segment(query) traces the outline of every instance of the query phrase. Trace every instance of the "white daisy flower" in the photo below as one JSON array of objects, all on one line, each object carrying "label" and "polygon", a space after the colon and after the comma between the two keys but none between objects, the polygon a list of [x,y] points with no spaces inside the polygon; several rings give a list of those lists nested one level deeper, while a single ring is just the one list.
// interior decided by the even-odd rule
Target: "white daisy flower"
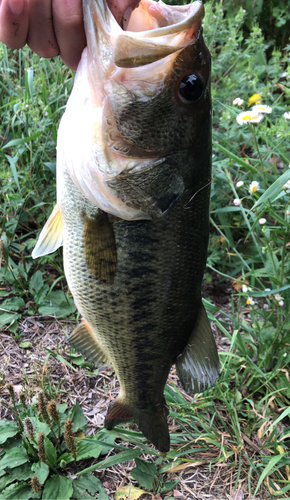
[{"label": "white daisy flower", "polygon": [[244,184],[244,182],[243,181],[239,181],[236,183],[236,187],[239,188],[243,186]]},{"label": "white daisy flower", "polygon": [[245,293],[248,291],[248,287],[245,285],[243,285],[242,288],[242,292]]},{"label": "white daisy flower", "polygon": [[284,306],[284,301],[282,300],[280,301],[279,302],[279,306]]},{"label": "white daisy flower", "polygon": [[290,190],[290,180],[286,182],[287,183],[283,185],[283,189],[286,190]]},{"label": "white daisy flower", "polygon": [[266,223],[266,219],[264,218],[260,218],[259,220],[259,224],[263,225],[264,224]]},{"label": "white daisy flower", "polygon": [[233,105],[235,105],[239,106],[243,104],[244,102],[244,100],[238,97],[233,100]]},{"label": "white daisy flower", "polygon": [[285,112],[283,115],[284,118],[288,120],[290,120],[290,112]]},{"label": "white daisy flower", "polygon": [[239,114],[236,118],[237,123],[240,125],[244,124],[245,123],[258,123],[263,119],[264,115],[260,113],[256,113],[251,110],[252,111],[246,111]]},{"label": "white daisy flower", "polygon": [[254,305],[255,303],[255,301],[250,297],[248,297],[246,302],[248,306],[249,305]]},{"label": "white daisy flower", "polygon": [[281,302],[282,298],[280,294],[275,294],[274,299],[275,297],[275,300],[279,302],[280,300]]},{"label": "white daisy flower", "polygon": [[254,106],[253,105],[252,111],[255,113],[264,113],[268,114],[272,112],[272,108],[271,107],[266,105],[259,104]]},{"label": "white daisy flower", "polygon": [[251,183],[249,187],[249,193],[252,194],[253,194],[261,189],[260,188],[259,182],[255,181],[251,182]]},{"label": "white daisy flower", "polygon": [[239,199],[234,199],[233,203],[234,203],[235,206],[239,206],[241,204],[241,200]]}]

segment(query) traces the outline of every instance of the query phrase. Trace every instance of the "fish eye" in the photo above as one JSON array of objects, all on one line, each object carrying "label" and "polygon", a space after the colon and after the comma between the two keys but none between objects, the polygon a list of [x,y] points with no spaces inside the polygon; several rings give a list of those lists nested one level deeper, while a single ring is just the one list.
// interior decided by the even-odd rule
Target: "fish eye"
[{"label": "fish eye", "polygon": [[201,96],[203,92],[203,84],[202,80],[199,75],[193,74],[189,74],[182,79],[179,85],[179,93],[181,98],[183,102],[193,102],[198,100]]}]

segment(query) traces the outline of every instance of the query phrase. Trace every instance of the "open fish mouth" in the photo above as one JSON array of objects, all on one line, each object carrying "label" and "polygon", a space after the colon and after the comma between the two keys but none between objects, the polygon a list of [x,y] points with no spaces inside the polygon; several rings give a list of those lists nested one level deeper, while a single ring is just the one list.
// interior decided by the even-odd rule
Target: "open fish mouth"
[{"label": "open fish mouth", "polygon": [[123,15],[120,27],[107,5],[105,0],[97,1],[88,0],[84,2],[84,7],[87,12],[85,16],[88,45],[98,43],[96,39],[96,30],[102,32],[111,43],[113,52],[112,60],[116,66],[124,68],[143,66],[165,57],[194,42],[197,38],[204,12],[203,4],[198,0],[190,4],[181,6],[169,6],[160,0],[158,3],[152,0],[142,0],[134,10],[127,8]]},{"label": "open fish mouth", "polygon": [[[159,130],[167,128],[168,120],[157,126],[154,112],[147,111],[160,100],[159,109],[170,105],[171,109],[166,111],[170,120],[181,116],[183,103],[176,100],[176,91],[172,84],[174,77],[179,87],[178,67],[187,65],[191,58],[183,58],[177,63],[180,53],[198,45],[204,11],[202,3],[198,0],[191,4],[183,6],[169,6],[160,1],[142,0],[132,12],[127,9],[123,15],[120,26],[104,0],[83,0],[84,17],[87,40],[87,47],[84,51],[77,72],[73,91],[70,98],[60,127],[58,147],[59,160],[64,162],[72,179],[83,194],[103,211],[126,220],[151,219],[153,214],[147,206],[155,203],[137,180],[133,191],[127,187],[135,174],[140,180],[143,172],[161,172],[168,164],[167,157],[185,148],[182,142],[175,140],[157,140],[151,132],[150,122]],[[172,174],[173,191],[172,200],[177,200],[183,191],[183,181]],[[202,64],[202,51],[197,48],[198,64]],[[162,216],[168,208],[157,212],[157,216]],[[144,200],[136,204],[136,196]],[[184,72],[179,77],[187,76]]]}]

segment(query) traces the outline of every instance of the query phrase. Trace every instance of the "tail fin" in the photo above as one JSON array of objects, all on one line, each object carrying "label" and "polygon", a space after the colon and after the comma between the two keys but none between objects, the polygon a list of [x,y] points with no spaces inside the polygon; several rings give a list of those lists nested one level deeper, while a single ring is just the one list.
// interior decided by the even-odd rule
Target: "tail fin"
[{"label": "tail fin", "polygon": [[168,411],[164,403],[162,404],[157,411],[143,410],[132,408],[126,405],[118,398],[112,402],[108,409],[104,424],[106,429],[110,430],[117,424],[134,419],[139,428],[147,439],[151,441],[158,450],[162,452],[168,452],[170,448],[170,440],[167,422]]}]

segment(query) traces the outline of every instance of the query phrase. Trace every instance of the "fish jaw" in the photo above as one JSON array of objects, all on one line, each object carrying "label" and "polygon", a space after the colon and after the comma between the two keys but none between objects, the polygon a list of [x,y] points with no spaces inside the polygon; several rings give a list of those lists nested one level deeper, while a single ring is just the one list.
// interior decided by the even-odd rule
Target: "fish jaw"
[{"label": "fish jaw", "polygon": [[[132,130],[124,131],[123,110],[132,104],[147,106],[147,102],[162,96],[177,58],[182,50],[194,45],[199,38],[203,7],[199,0],[188,6],[169,7],[161,2],[157,4],[150,0],[141,0],[139,7],[133,11],[127,23],[127,29],[141,29],[142,31],[123,31],[108,8],[105,1],[84,0],[84,16],[88,45],[83,54],[77,71],[74,88],[68,103],[59,131],[58,155],[65,158],[68,171],[77,186],[86,197],[105,212],[126,220],[152,219],[163,215],[182,194],[184,183],[182,178],[173,181],[167,203],[160,210],[157,197],[164,199],[164,193],[154,193],[154,197],[144,189],[135,197],[140,181],[139,173],[150,171],[154,179],[158,170],[167,175],[167,155],[174,153],[174,148],[157,144],[145,144],[132,135]],[[132,180],[132,173],[136,176],[131,191],[126,188],[127,176]],[[120,182],[124,184],[123,197],[114,186]],[[184,104],[179,102],[176,112],[179,118]],[[137,121],[143,110],[137,109],[133,113]],[[146,15],[140,26],[140,12],[142,20],[146,11]],[[124,96],[124,109],[121,100]]]}]

